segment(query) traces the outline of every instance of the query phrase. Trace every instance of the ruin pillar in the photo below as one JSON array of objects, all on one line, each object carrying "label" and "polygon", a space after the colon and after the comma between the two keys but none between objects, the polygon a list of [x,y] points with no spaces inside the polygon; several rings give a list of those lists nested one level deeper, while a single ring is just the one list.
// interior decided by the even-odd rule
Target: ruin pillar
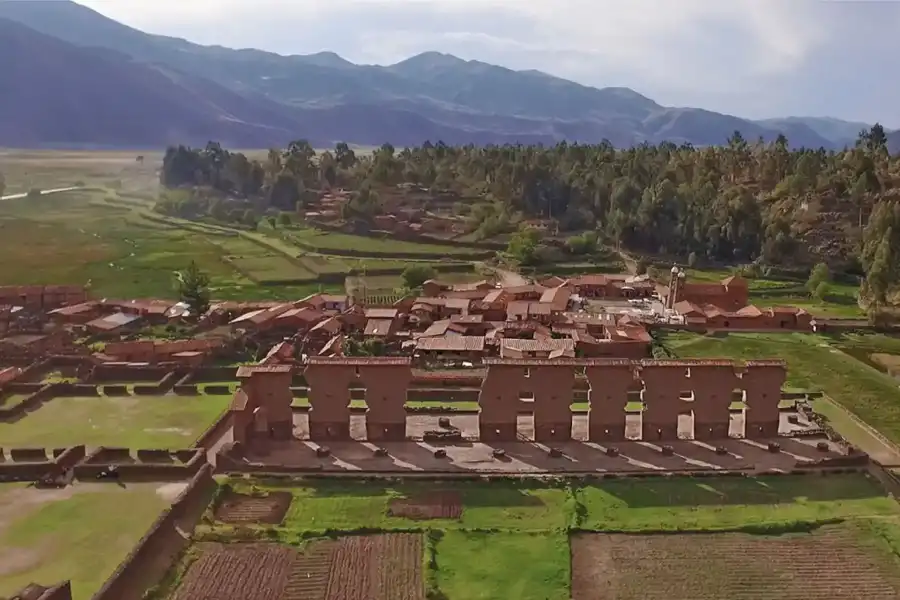
[{"label": "ruin pillar", "polygon": [[367,440],[373,442],[405,441],[406,437],[406,396],[413,375],[408,359],[387,359],[372,362],[370,365],[360,366],[359,370],[360,378],[366,389],[365,396],[367,406],[366,421]]},{"label": "ruin pillar", "polygon": [[728,438],[730,421],[730,407],[735,389],[741,384],[735,369],[735,364],[731,361],[704,361],[691,366],[691,387],[694,394],[693,411],[693,428],[695,440],[712,440]]},{"label": "ruin pillar", "polygon": [[481,442],[509,442],[517,440],[517,419],[520,401],[520,393],[525,375],[525,367],[516,365],[488,364],[486,375],[479,394],[479,434]]},{"label": "ruin pillar", "polygon": [[304,373],[309,389],[310,410],[308,414],[310,440],[317,441],[350,440],[350,387],[356,380],[356,367],[341,360],[330,361],[320,360],[311,360]]},{"label": "ruin pillar", "polygon": [[527,380],[525,383],[534,396],[534,436],[536,442],[555,442],[570,441],[572,437],[572,412],[571,408],[575,378],[575,368],[570,364],[548,365],[529,367]]},{"label": "ruin pillar", "polygon": [[651,442],[673,441],[678,439],[678,419],[683,403],[680,396],[685,389],[688,368],[683,361],[655,360],[643,360],[641,364],[640,376],[644,385],[642,396],[644,407],[642,415],[642,441]]},{"label": "ruin pillar", "polygon": [[781,390],[786,379],[786,363],[781,360],[755,360],[746,362],[746,368],[741,375],[740,379],[745,393],[745,400],[747,407],[745,414],[745,438],[770,438],[778,435],[780,422],[780,414],[779,405],[781,398]]},{"label": "ruin pillar", "polygon": [[611,442],[626,441],[626,407],[628,399],[628,392],[635,386],[634,367],[630,360],[610,360],[601,365],[586,367],[586,375],[590,383],[588,420],[589,440],[596,443]]},{"label": "ruin pillar", "polygon": [[291,407],[293,399],[290,387],[292,378],[292,367],[288,365],[267,365],[248,367],[239,371],[238,376],[242,381],[242,388],[248,396],[251,406],[261,408],[269,431],[269,439],[288,440],[293,437],[293,414]]}]

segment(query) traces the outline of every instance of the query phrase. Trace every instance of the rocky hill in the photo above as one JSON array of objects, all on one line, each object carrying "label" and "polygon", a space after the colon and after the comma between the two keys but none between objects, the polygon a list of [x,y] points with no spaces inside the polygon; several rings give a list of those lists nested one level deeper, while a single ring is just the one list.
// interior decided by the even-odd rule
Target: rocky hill
[{"label": "rocky hill", "polygon": [[[4,100],[6,110],[0,117],[0,130],[17,133],[9,143],[88,145],[93,144],[158,145],[182,134],[181,142],[196,143],[206,136],[244,146],[270,146],[301,136],[320,146],[342,141],[366,145],[410,145],[433,139],[453,143],[552,143],[560,141],[598,142],[606,138],[618,147],[665,141],[703,145],[721,144],[737,129],[750,141],[761,137],[769,142],[783,132],[793,146],[839,148],[851,143],[859,125],[831,119],[790,118],[757,122],[695,108],[667,108],[627,88],[593,88],[535,71],[517,71],[437,53],[424,53],[391,66],[355,65],[330,52],[301,56],[283,56],[261,51],[202,46],[181,39],[145,34],[68,0],[29,2],[0,0],[0,16],[44,34],[31,36],[25,49],[39,57],[59,52],[63,41],[76,60],[93,59],[92,82],[81,85],[76,77],[61,79],[60,64],[27,59],[30,69],[16,68],[12,86],[33,89],[50,81],[65,83],[68,98],[30,106],[18,104],[34,97],[22,92]],[[144,124],[127,124],[109,119],[108,102],[148,115]],[[128,94],[151,80],[158,81],[167,94],[153,93],[139,102]],[[83,102],[102,90],[103,103]],[[69,123],[69,117],[82,119],[84,125]],[[15,37],[21,45],[25,36],[21,31]]]}]

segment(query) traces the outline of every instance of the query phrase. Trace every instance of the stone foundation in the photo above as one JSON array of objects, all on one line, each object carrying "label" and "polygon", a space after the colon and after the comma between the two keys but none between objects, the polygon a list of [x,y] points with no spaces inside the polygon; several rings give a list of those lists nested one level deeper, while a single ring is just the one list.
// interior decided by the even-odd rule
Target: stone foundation
[{"label": "stone foundation", "polygon": [[572,421],[567,422],[535,424],[534,435],[536,442],[559,442],[570,441],[572,438]]},{"label": "stone foundation", "polygon": [[725,439],[729,437],[729,427],[728,423],[698,423],[694,422],[694,440],[710,440]]},{"label": "stone foundation", "polygon": [[493,424],[483,422],[479,424],[479,439],[484,442],[512,442],[517,441],[517,426],[516,422],[510,423],[497,423]]},{"label": "stone foundation", "polygon": [[589,425],[589,441],[600,443],[607,442],[621,442],[626,440],[625,426],[624,422],[613,424],[593,424]]},{"label": "stone foundation", "polygon": [[366,427],[367,440],[373,442],[399,442],[406,440],[406,426],[405,419],[403,423],[383,423],[371,422],[367,420]]},{"label": "stone foundation", "polygon": [[770,438],[778,436],[779,426],[779,421],[775,421],[773,422],[748,422],[745,427],[745,436],[747,439],[762,438]]},{"label": "stone foundation", "polygon": [[678,440],[677,423],[650,423],[644,422],[642,428],[642,441],[653,443],[660,441]]},{"label": "stone foundation", "polygon": [[350,426],[349,421],[315,423],[310,421],[309,426],[310,439],[313,441],[348,441],[351,439],[350,430]]}]

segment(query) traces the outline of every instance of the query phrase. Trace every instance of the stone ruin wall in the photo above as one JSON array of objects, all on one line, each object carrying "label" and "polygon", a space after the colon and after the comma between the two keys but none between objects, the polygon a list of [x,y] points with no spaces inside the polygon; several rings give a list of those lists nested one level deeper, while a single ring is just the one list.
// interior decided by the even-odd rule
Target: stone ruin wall
[{"label": "stone ruin wall", "polygon": [[[571,409],[576,385],[576,374],[582,371],[589,384],[589,440],[599,442],[624,440],[628,392],[640,391],[644,405],[642,420],[642,439],[646,441],[676,440],[679,414],[693,413],[695,440],[727,439],[730,419],[730,404],[740,398],[747,404],[745,428],[747,438],[769,438],[778,435],[780,391],[786,379],[786,364],[780,360],[733,361],[725,360],[660,360],[592,359],[552,360],[528,359],[489,359],[478,399],[480,439],[484,441],[513,441],[517,439],[517,417],[523,400],[533,404],[535,440],[539,442],[570,441],[573,415]],[[406,398],[412,378],[409,358],[314,358],[310,360],[305,372],[311,407],[309,414],[310,439],[320,441],[349,439],[351,387],[363,383],[367,407],[367,433],[369,441],[400,441],[406,438]]]}]

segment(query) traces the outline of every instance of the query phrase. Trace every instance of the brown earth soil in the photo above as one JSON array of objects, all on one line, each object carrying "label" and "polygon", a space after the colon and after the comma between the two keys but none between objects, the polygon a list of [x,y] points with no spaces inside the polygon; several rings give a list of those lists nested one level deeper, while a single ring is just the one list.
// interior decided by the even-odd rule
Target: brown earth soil
[{"label": "brown earth soil", "polygon": [[384,534],[380,535],[345,537],[340,539],[334,555],[334,566],[330,575],[326,600],[425,600],[422,570],[423,554],[423,536],[419,534]]},{"label": "brown earth soil", "polygon": [[572,596],[574,600],[789,600],[896,600],[900,595],[900,576],[889,558],[879,558],[877,549],[870,547],[847,526],[829,526],[812,533],[769,536],[730,533],[670,535],[630,535],[580,534],[572,537]]},{"label": "brown earth soil", "polygon": [[215,514],[217,520],[227,523],[241,524],[248,523],[280,524],[284,517],[292,501],[292,494],[288,492],[271,492],[264,496],[251,496],[228,491],[224,496]]},{"label": "brown earth soil", "polygon": [[389,515],[419,520],[430,519],[460,519],[462,514],[462,503],[460,495],[455,492],[448,492],[437,491],[406,498],[400,498],[392,500],[389,507]]},{"label": "brown earth soil", "polygon": [[200,556],[190,567],[172,600],[425,600],[422,570],[423,540],[422,534],[384,534],[369,536],[348,536],[333,540],[319,540],[308,543],[302,550],[289,546],[270,543],[203,543],[198,546]]},{"label": "brown earth soil", "polygon": [[297,552],[288,546],[273,544],[202,544],[200,557],[191,566],[172,600],[280,600],[291,571]]}]

